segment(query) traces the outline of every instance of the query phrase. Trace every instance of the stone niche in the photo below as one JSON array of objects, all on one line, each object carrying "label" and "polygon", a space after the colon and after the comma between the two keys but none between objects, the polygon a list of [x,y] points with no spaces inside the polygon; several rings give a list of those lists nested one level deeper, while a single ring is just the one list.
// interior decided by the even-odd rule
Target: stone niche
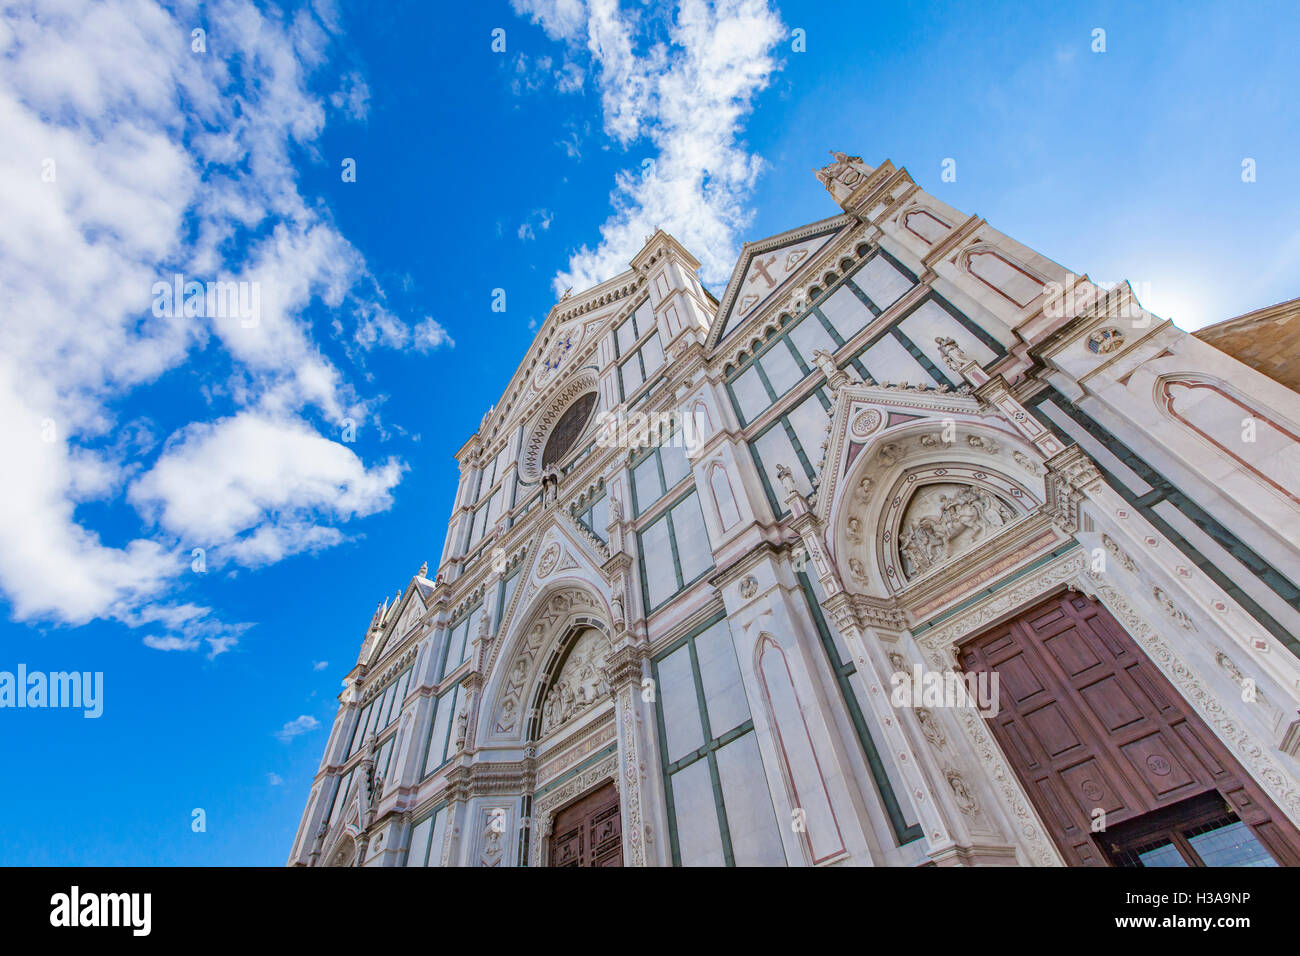
[{"label": "stone niche", "polygon": [[916,491],[904,511],[898,533],[899,558],[905,577],[910,580],[937,568],[978,544],[1013,520],[1018,513],[1009,503],[988,489],[976,485],[954,482],[926,484]]}]

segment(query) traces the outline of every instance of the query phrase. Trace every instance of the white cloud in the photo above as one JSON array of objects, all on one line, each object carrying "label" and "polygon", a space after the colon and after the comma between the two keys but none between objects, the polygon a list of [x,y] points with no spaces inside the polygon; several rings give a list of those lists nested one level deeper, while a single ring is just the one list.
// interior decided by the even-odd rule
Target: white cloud
[{"label": "white cloud", "polygon": [[320,722],[315,717],[308,715],[301,715],[295,719],[284,724],[280,730],[275,732],[275,736],[283,742],[288,742],[300,735],[316,729],[320,726]]},{"label": "white cloud", "polygon": [[344,77],[344,86],[331,95],[331,105],[342,111],[350,118],[356,120],[364,120],[368,114],[369,106],[369,89],[362,76],[358,72],[353,72]]},{"label": "white cloud", "polygon": [[152,468],[131,485],[127,499],[171,535],[194,546],[211,548],[214,559],[228,558],[246,567],[275,562],[290,554],[326,546],[342,539],[339,530],[324,522],[345,521],[387,508],[404,467],[394,459],[369,470],[348,446],[324,437],[302,422],[248,411],[218,422],[193,425],[174,438]]},{"label": "white cloud", "polygon": [[[75,625],[103,617],[150,630],[145,643],[161,650],[207,648],[214,657],[231,648],[246,624],[223,624],[210,612],[177,599],[191,562],[180,538],[201,532],[240,564],[255,564],[341,540],[336,523],[386,507],[401,468],[394,460],[367,467],[354,452],[317,435],[308,421],[359,418],[370,406],[314,341],[304,310],[316,302],[384,339],[382,294],[361,255],[297,183],[302,154],[313,157],[327,112],[311,85],[340,25],[322,4],[287,15],[240,0],[178,3],[173,13],[150,0],[45,0],[6,5],[0,13],[0,210],[0,448],[0,585],[17,618]],[[200,351],[228,364],[228,382],[199,382],[202,393],[226,402],[220,420],[181,427],[151,464],[159,438],[152,423],[119,420],[120,410],[165,374],[195,360]],[[242,279],[261,289],[258,322],[151,314],[152,287],[178,273],[197,280]],[[104,537],[76,509],[87,502],[119,507],[125,490],[159,523]],[[278,492],[268,488],[267,463],[252,457],[213,462],[213,447],[264,451],[273,440],[287,441],[306,456],[292,465],[273,455],[292,484]],[[359,74],[344,78],[338,108],[363,117],[368,93]],[[195,23],[209,24],[207,53],[191,52],[190,31]],[[199,515],[193,483],[221,496]],[[200,460],[216,468],[206,476],[194,470]]]},{"label": "white cloud", "polygon": [[432,351],[444,345],[450,348],[454,348],[454,341],[444,328],[431,317],[427,316],[414,328],[413,341],[416,350],[425,353]]},{"label": "white cloud", "polygon": [[194,638],[185,638],[174,636],[161,636],[149,635],[142,639],[146,646],[160,651],[193,650],[198,646],[198,640]]},{"label": "white cloud", "polygon": [[552,39],[564,41],[573,56],[583,45],[591,60],[603,110],[605,132],[624,149],[647,139],[656,152],[649,162],[618,173],[610,198],[614,212],[600,228],[601,239],[595,248],[581,247],[554,283],[555,290],[589,287],[622,271],[658,225],[676,236],[700,259],[705,282],[724,283],[736,258],[739,233],[753,218],[746,204],[764,163],[738,140],[755,98],[780,66],[772,51],[787,32],[767,0],[681,0],[664,42],[651,42],[652,23],[634,11],[623,11],[615,0],[511,0],[516,11],[530,16]]},{"label": "white cloud", "polygon": [[528,220],[521,224],[517,231],[518,238],[525,241],[535,239],[537,230],[544,232],[549,230],[555,215],[550,211],[543,208],[533,211]]},{"label": "white cloud", "polygon": [[166,633],[146,635],[141,641],[148,647],[162,651],[194,651],[206,644],[208,648],[207,658],[211,660],[233,648],[245,632],[252,627],[251,623],[227,623],[215,615],[210,609],[188,603],[181,605],[152,605],[137,611],[126,612],[121,616],[124,622],[134,627],[161,626]]},{"label": "white cloud", "polygon": [[353,340],[367,351],[377,347],[400,349],[412,346],[419,352],[428,353],[442,346],[453,347],[455,343],[449,334],[437,321],[427,316],[412,328],[381,306],[371,305],[365,310]]},{"label": "white cloud", "polygon": [[510,0],[516,12],[529,14],[540,24],[551,39],[558,40],[570,40],[579,35],[586,22],[586,8],[583,0]]},{"label": "white cloud", "polygon": [[282,786],[284,782],[283,778],[275,772],[268,772],[267,777],[268,785],[274,787]]},{"label": "white cloud", "polygon": [[327,669],[329,665],[327,661],[317,661],[313,663],[313,670],[317,671],[321,671]]}]

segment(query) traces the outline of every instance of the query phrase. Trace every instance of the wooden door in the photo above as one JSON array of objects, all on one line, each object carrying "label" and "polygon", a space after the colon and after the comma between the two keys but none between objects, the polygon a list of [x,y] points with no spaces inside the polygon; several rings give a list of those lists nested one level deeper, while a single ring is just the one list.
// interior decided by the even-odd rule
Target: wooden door
[{"label": "wooden door", "polygon": [[618,867],[623,865],[621,839],[621,822],[618,793],[611,782],[558,812],[553,823],[549,857],[551,866]]},{"label": "wooden door", "polygon": [[[999,674],[999,712],[988,720],[998,742],[1069,865],[1243,865],[1251,857],[1267,864],[1300,865],[1300,835],[1105,608],[1083,595],[1064,592],[975,638],[958,651],[965,671]],[[1203,853],[1182,852],[1198,841]]]}]

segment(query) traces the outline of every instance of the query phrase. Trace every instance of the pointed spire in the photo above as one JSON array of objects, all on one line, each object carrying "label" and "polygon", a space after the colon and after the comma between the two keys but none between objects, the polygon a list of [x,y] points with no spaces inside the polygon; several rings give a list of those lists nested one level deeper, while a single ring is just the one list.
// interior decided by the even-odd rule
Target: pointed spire
[{"label": "pointed spire", "polygon": [[428,564],[427,560],[422,563],[419,570],[417,574],[421,577],[427,576],[428,568]]}]

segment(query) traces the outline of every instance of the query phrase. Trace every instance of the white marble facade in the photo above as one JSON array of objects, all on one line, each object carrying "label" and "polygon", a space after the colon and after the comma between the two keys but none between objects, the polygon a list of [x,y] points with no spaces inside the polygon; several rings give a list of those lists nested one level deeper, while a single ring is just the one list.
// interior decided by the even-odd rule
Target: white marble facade
[{"label": "white marble facade", "polygon": [[[655,233],[620,276],[558,302],[494,408],[457,455],[462,473],[442,555],[375,611],[351,674],[289,858],[290,865],[544,865],[556,811],[611,780],[619,790],[624,864],[863,865],[978,864],[1060,865],[1062,856],[982,719],[971,707],[893,708],[887,693],[893,672],[956,667],[955,647],[982,628],[1066,586],[1099,598],[1291,821],[1300,825],[1300,619],[1295,592],[1300,580],[1300,396],[1140,308],[1127,288],[1105,291],[919,189],[904,169],[838,154],[820,174],[838,214],[747,246],[720,301],[699,284],[696,259],[667,233]],[[593,414],[557,463],[545,460],[558,424],[591,395]],[[657,428],[676,435],[654,452]]]}]

